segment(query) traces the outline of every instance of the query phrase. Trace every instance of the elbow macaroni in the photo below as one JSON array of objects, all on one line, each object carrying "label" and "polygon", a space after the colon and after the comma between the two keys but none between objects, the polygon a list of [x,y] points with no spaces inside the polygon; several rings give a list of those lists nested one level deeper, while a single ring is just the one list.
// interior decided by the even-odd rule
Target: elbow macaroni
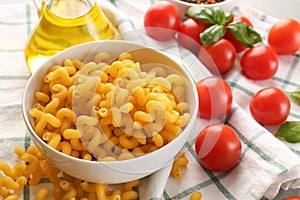
[{"label": "elbow macaroni", "polygon": [[[140,186],[140,180],[133,181],[119,185],[115,188],[111,188],[106,184],[87,182],[73,177],[62,172],[49,161],[42,156],[36,146],[30,146],[25,153],[21,148],[16,148],[15,151],[16,155],[22,159],[22,163],[19,163],[12,168],[6,162],[0,162],[0,199],[15,200],[20,199],[19,194],[28,181],[31,187],[40,183],[41,178],[47,178],[53,186],[52,191],[42,185],[35,195],[34,200],[42,200],[46,198],[61,200],[81,199],[84,200],[115,200],[132,199],[130,200],[138,199],[138,192],[134,189]],[[13,172],[20,164],[27,168],[18,168],[18,173]],[[33,166],[31,163],[33,159],[37,166]]]},{"label": "elbow macaroni", "polygon": [[171,175],[176,178],[179,179],[183,176],[183,171],[179,168],[184,167],[186,167],[188,163],[188,159],[186,158],[185,154],[182,154],[181,156],[176,159],[173,163],[171,170]]},{"label": "elbow macaroni", "polygon": [[[34,128],[38,135],[42,138],[52,147],[68,155],[72,155],[81,158],[96,160],[129,159],[158,149],[172,141],[184,128],[190,121],[189,107],[185,100],[185,83],[183,78],[178,74],[158,66],[143,72],[139,63],[132,60],[132,55],[126,52],[121,54],[118,59],[109,64],[105,62],[111,57],[107,52],[101,52],[95,56],[94,61],[84,64],[80,61],[66,59],[62,66],[57,65],[50,68],[44,79],[44,83],[41,90],[36,92],[35,96],[38,102],[28,113],[35,119]],[[88,158],[85,154],[86,149],[96,158]],[[115,152],[111,151],[111,146],[115,146]]]},{"label": "elbow macaroni", "polygon": [[37,193],[35,197],[35,200],[44,200],[49,194],[49,193],[48,189],[44,188],[40,189]]},{"label": "elbow macaroni", "polygon": [[[185,127],[190,122],[189,106],[186,101],[184,79],[176,73],[172,73],[161,67],[155,67],[143,72],[139,63],[132,60],[132,56],[126,52],[120,55],[118,59],[111,64],[105,63],[111,56],[106,52],[100,52],[93,61],[85,64],[78,60],[66,59],[62,66],[57,65],[52,67],[45,76],[41,90],[35,93],[36,103],[28,113],[34,118],[34,129],[39,136],[52,147],[68,155],[82,159],[95,160],[106,162],[129,159],[154,151],[171,142]],[[0,162],[0,171],[5,175],[0,177],[0,197],[8,199],[17,199],[18,195],[13,193],[23,188],[24,184],[37,185],[44,178],[48,178],[53,185],[52,195],[56,199],[112,199],[117,200],[138,199],[138,194],[134,188],[139,186],[139,180],[123,184],[123,190],[109,190],[106,184],[89,183],[69,176],[61,172],[41,155],[37,148],[29,148],[26,152],[19,148],[15,148],[15,153],[25,162],[17,165],[11,169],[5,162]],[[178,178],[182,176],[181,166],[187,166],[187,160],[184,156],[174,161],[171,174]],[[36,200],[42,199],[50,195],[48,190],[42,188],[36,195]],[[83,145],[89,141],[89,145]]]},{"label": "elbow macaroni", "polygon": [[[39,184],[42,178],[47,178],[53,186],[52,193],[49,189],[42,186],[35,195],[35,200],[42,200],[46,198],[61,200],[67,199],[98,200],[131,200],[138,199],[139,195],[136,189],[140,186],[141,180],[136,180],[121,184],[114,188],[106,184],[89,182],[78,179],[62,172],[43,156],[36,146],[30,146],[25,153],[23,149],[16,147],[14,152],[23,162],[16,164],[12,169],[6,162],[0,162],[0,198],[11,200],[19,199],[19,191],[28,183],[32,186]],[[182,155],[175,160],[172,169],[171,174],[178,171],[180,167],[186,166],[188,161],[183,153]],[[123,151],[120,155],[125,157],[121,159],[126,159],[135,158],[128,151]],[[195,200],[200,200],[202,196],[200,192],[195,192],[189,198]],[[89,154],[85,151],[85,156]],[[112,156],[111,159],[115,159]]]},{"label": "elbow macaroni", "polygon": [[189,199],[190,200],[201,200],[202,198],[202,193],[200,192],[196,192],[192,193]]}]

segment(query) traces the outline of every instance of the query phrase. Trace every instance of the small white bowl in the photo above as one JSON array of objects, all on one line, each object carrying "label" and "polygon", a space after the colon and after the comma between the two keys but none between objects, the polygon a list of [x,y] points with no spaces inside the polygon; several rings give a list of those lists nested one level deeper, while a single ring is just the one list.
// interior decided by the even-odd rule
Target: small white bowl
[{"label": "small white bowl", "polygon": [[227,12],[233,11],[232,10],[233,8],[237,6],[240,0],[225,0],[221,2],[213,4],[201,4],[189,3],[184,1],[178,0],[165,0],[171,3],[176,6],[179,12],[182,19],[186,18],[185,15],[186,12],[188,8],[194,6],[198,6],[206,8],[213,9],[214,7],[218,7]]},{"label": "small white bowl", "polygon": [[[153,152],[133,159],[111,162],[105,162],[89,161],[72,157],[62,153],[46,144],[34,131],[34,119],[29,115],[29,111],[35,102],[34,93],[40,90],[43,79],[49,68],[56,64],[62,64],[65,59],[76,59],[83,60],[94,48],[101,47],[101,51],[106,51],[113,55],[120,55],[121,52],[130,51],[146,47],[133,42],[118,40],[109,40],[107,41],[102,41],[90,42],[74,46],[63,51],[53,56],[34,72],[27,83],[24,92],[22,110],[24,119],[32,139],[35,144],[48,159],[60,169],[70,175],[80,179],[92,182],[113,184],[116,183],[122,183],[142,178],[172,163],[176,155],[182,148],[187,140],[191,139],[191,135],[195,134],[195,129],[198,110],[198,97],[194,82],[187,72],[180,66],[173,61],[173,65],[181,74],[188,81],[185,93],[189,96],[186,100],[190,106],[191,121],[186,127],[181,134],[168,144]],[[167,60],[171,58],[152,48],[153,53],[160,54]],[[150,59],[149,54],[143,56]]]}]

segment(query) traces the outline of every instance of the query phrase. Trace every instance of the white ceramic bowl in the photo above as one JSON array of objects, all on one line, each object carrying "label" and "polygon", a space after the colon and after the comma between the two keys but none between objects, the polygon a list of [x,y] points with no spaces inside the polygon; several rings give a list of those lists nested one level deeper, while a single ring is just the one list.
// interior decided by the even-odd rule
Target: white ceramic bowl
[{"label": "white ceramic bowl", "polygon": [[[45,156],[60,169],[68,174],[80,179],[92,182],[105,183],[121,183],[142,178],[172,163],[175,156],[182,148],[184,144],[195,132],[196,121],[198,109],[198,97],[195,85],[187,72],[173,61],[172,67],[176,68],[187,81],[187,88],[186,92],[188,96],[187,101],[190,106],[190,113],[192,117],[190,122],[180,135],[175,138],[172,142],[153,152],[133,159],[113,162],[105,162],[89,161],[72,157],[58,151],[46,144],[35,132],[33,128],[34,120],[28,113],[36,101],[34,97],[34,93],[40,90],[43,78],[50,67],[56,64],[62,64],[66,58],[83,60],[91,50],[101,45],[101,51],[106,51],[116,56],[125,51],[130,51],[146,47],[132,42],[118,40],[101,41],[85,43],[71,47],[53,56],[40,67],[37,71],[33,73],[26,85],[24,93],[22,109],[24,119],[33,141]],[[149,49],[155,54],[160,54],[166,58],[165,61],[171,59],[161,53],[153,49]],[[151,56],[148,51],[147,55],[141,54],[140,56],[151,60]]]},{"label": "white ceramic bowl", "polygon": [[206,8],[213,9],[214,7],[218,7],[224,10],[225,11],[229,12],[236,6],[237,6],[240,0],[225,0],[221,2],[213,4],[201,4],[189,3],[184,1],[178,0],[165,0],[175,5],[177,8],[179,12],[182,19],[186,18],[185,17],[185,14],[188,8],[194,6],[200,6]]}]

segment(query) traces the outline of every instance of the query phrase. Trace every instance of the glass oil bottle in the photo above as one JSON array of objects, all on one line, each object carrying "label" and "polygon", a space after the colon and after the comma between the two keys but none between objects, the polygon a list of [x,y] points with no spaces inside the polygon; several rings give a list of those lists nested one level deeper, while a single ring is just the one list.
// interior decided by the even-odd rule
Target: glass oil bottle
[{"label": "glass oil bottle", "polygon": [[119,38],[118,30],[114,27],[94,0],[50,0],[48,3],[43,0],[42,5],[39,11],[40,18],[39,22],[31,34],[25,46],[25,55],[26,63],[31,73],[32,73],[44,62],[50,57],[66,48],[70,47],[74,45],[90,41],[98,40],[115,39]]}]

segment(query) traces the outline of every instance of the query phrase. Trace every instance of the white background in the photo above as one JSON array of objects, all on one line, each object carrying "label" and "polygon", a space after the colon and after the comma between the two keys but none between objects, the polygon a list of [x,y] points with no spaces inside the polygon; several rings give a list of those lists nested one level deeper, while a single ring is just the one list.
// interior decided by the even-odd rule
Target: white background
[{"label": "white background", "polygon": [[265,14],[273,16],[279,18],[293,18],[299,21],[300,21],[300,0],[240,0],[239,4],[241,5],[244,4],[249,5],[265,13]]},{"label": "white background", "polygon": [[[293,18],[299,21],[300,21],[300,0],[240,0],[239,4],[244,4],[249,5],[269,15],[279,18]],[[0,0],[0,4],[11,3],[29,1],[34,1],[32,0]]]}]

